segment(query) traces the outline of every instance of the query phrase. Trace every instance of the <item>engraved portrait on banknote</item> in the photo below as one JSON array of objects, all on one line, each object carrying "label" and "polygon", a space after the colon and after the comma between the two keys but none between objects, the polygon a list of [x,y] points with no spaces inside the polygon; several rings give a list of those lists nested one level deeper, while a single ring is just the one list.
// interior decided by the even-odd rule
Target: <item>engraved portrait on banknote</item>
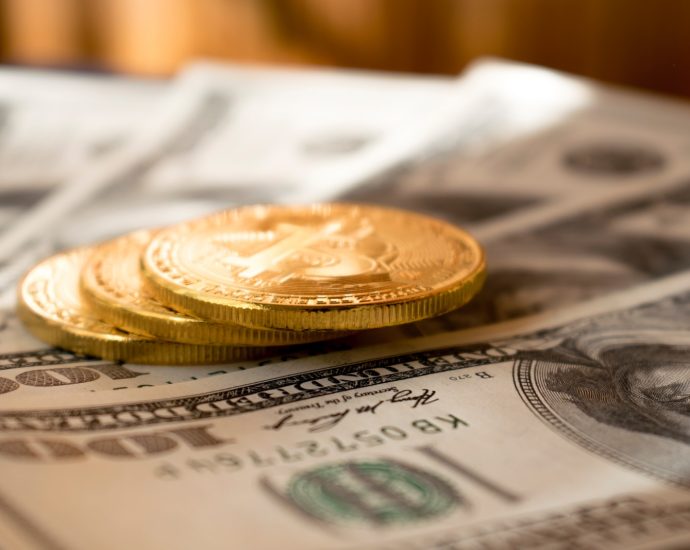
[{"label": "engraved portrait on banknote", "polygon": [[525,353],[514,365],[514,381],[525,403],[543,420],[560,432],[590,451],[680,485],[690,487],[690,295],[686,294],[650,305],[586,320],[567,329],[567,336],[554,348]]}]

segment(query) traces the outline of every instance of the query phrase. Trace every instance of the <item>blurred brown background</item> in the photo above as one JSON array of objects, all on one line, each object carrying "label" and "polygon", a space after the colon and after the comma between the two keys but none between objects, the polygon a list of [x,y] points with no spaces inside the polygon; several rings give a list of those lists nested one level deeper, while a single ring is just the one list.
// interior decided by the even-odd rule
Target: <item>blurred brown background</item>
[{"label": "blurred brown background", "polygon": [[535,63],[598,79],[690,97],[690,0],[677,0],[0,0],[0,55],[2,62],[26,65],[90,68],[154,75],[170,75],[192,58],[207,57],[243,61],[325,65],[431,73],[457,74],[470,60],[485,54]]}]

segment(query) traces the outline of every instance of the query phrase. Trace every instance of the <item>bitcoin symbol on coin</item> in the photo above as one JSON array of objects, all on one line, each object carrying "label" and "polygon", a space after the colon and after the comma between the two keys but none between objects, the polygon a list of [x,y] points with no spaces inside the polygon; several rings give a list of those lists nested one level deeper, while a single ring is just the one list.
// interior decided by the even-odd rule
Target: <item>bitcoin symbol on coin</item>
[{"label": "bitcoin symbol on coin", "polygon": [[247,256],[234,253],[238,247],[238,242],[251,245],[257,236],[245,234],[225,235],[213,240],[213,246],[220,246],[216,258],[230,269],[231,275],[243,279],[245,283],[252,281],[258,286],[284,283],[292,279],[300,279],[308,281],[321,281],[333,278],[340,280],[350,279],[354,282],[371,281],[382,276],[387,279],[386,262],[396,256],[391,247],[377,239],[370,224],[361,223],[357,227],[345,220],[338,220],[315,227],[306,227],[288,223],[279,223],[272,233],[274,237],[268,247]]}]

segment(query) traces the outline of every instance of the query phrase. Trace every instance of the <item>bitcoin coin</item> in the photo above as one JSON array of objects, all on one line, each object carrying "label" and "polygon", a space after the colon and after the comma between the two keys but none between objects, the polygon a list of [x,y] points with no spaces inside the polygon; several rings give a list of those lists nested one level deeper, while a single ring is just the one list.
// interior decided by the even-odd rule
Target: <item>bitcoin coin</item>
[{"label": "bitcoin coin", "polygon": [[114,360],[126,360],[131,362],[151,364],[171,364],[212,363],[245,359],[267,351],[259,348],[181,344],[148,338],[131,334],[101,320],[86,307],[79,295],[79,274],[93,249],[82,248],[53,256],[40,263],[28,272],[19,284],[17,313],[31,333],[47,343],[79,353]]},{"label": "bitcoin coin", "polygon": [[248,346],[280,346],[317,341],[342,336],[345,332],[329,331],[293,331],[249,328],[244,326],[203,320],[197,317],[176,311],[160,302],[141,284],[140,269],[140,256],[153,235],[153,231],[143,230],[116,239],[98,246],[88,260],[81,274],[82,297],[98,317],[111,324],[131,332],[161,339],[196,344],[230,344]]},{"label": "bitcoin coin", "polygon": [[303,330],[322,329],[355,330],[401,324],[447,312],[467,302],[481,287],[486,274],[483,249],[468,233],[445,222],[410,212],[372,206],[345,204],[321,204],[297,207],[277,206],[253,206],[226,211],[161,231],[151,241],[142,258],[143,274],[151,291],[163,302],[205,318],[251,326]]}]

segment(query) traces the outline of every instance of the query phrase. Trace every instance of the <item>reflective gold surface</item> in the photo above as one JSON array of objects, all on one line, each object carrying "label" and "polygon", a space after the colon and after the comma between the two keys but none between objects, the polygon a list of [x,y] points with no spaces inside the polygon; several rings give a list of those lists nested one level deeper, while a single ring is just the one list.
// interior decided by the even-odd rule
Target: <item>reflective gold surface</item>
[{"label": "reflective gold surface", "polygon": [[467,302],[480,288],[485,275],[484,253],[476,241],[465,232],[447,223],[414,213],[371,206],[343,204],[322,204],[301,207],[255,206],[231,210],[164,230],[153,238],[142,258],[142,269],[150,289],[163,302],[205,318],[251,326],[295,329],[365,329],[409,322],[446,312]]},{"label": "reflective gold surface", "polygon": [[228,346],[194,345],[163,341],[131,334],[101,320],[82,302],[79,292],[79,274],[93,249],[81,248],[46,259],[27,273],[19,285],[17,311],[28,330],[37,337],[53,345],[79,353],[115,360],[125,360],[138,363],[159,364],[173,364],[212,363],[244,359],[266,353],[266,349]]},{"label": "reflective gold surface", "polygon": [[155,233],[144,230],[124,236],[98,246],[85,265],[81,277],[82,297],[99,317],[114,325],[135,333],[167,340],[197,344],[227,344],[257,346],[275,346],[311,342],[343,335],[342,332],[270,330],[250,328],[239,325],[206,321],[194,316],[178,312],[157,300],[142,284],[140,274],[140,255]]}]

